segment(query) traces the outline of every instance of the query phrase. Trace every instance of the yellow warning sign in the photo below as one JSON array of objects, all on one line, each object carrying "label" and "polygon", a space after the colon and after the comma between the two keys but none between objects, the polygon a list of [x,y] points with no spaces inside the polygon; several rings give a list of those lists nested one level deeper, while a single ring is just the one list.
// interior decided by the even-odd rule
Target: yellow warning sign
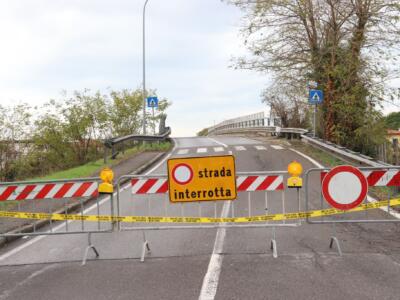
[{"label": "yellow warning sign", "polygon": [[171,202],[188,202],[203,201],[226,200],[232,200],[236,199],[237,193],[236,188],[235,161],[233,155],[227,156],[213,156],[207,157],[185,158],[170,159],[167,164],[168,168],[169,196]]}]

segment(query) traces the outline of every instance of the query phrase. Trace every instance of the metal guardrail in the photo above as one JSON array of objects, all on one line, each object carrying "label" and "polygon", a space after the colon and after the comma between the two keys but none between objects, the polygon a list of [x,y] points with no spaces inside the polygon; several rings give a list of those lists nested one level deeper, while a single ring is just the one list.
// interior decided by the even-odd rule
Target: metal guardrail
[{"label": "metal guardrail", "polygon": [[297,136],[310,144],[339,157],[349,162],[363,165],[375,167],[390,166],[390,164],[375,160],[371,157],[350,150],[346,148],[324,140],[306,135],[308,130],[301,128],[284,128],[277,126],[270,126],[271,121],[275,123],[275,119],[266,118],[264,112],[250,115],[224,121],[212,127],[208,128],[208,135],[244,133],[270,133],[274,135],[289,135],[290,137],[293,135]]},{"label": "metal guardrail", "polygon": [[372,158],[358,153],[332,143],[325,141],[321,139],[310,137],[306,135],[301,135],[301,138],[311,144],[320,148],[325,151],[326,151],[343,158],[344,160],[362,165],[365,165],[375,167],[389,166],[391,165],[380,161],[376,161]]},{"label": "metal guardrail", "polygon": [[[119,152],[115,151],[115,146],[126,141],[132,140],[141,141],[147,141],[151,142],[160,141],[164,141],[169,138],[169,136],[171,133],[171,129],[170,127],[166,127],[164,133],[159,135],[139,135],[135,134],[109,139],[104,142],[104,146],[109,149],[111,149],[112,155],[111,154],[112,159],[115,159]],[[105,161],[106,159],[106,153],[105,155]]]},{"label": "metal guardrail", "polygon": [[242,128],[233,128],[221,129],[217,131],[214,131],[210,134],[227,134],[236,133],[255,132],[271,133],[275,133],[277,132],[276,127],[270,126],[272,127],[262,127]]},{"label": "metal guardrail", "polygon": [[223,131],[228,130],[233,130],[249,128],[272,128],[276,126],[280,126],[281,124],[280,119],[272,116],[267,116],[266,112],[261,112],[253,114],[227,120],[215,125],[208,128],[208,134],[217,134]]},{"label": "metal guardrail", "polygon": [[300,134],[304,134],[308,132],[308,130],[301,128],[279,128],[279,131],[277,132],[284,133]]}]

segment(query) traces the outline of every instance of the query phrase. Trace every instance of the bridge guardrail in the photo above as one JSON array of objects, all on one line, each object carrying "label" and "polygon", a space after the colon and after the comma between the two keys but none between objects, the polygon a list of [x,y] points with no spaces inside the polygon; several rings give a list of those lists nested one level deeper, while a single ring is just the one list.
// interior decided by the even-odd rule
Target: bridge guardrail
[{"label": "bridge guardrail", "polygon": [[[375,167],[385,166],[389,166],[391,165],[381,161],[377,161],[372,158],[337,145],[328,141],[325,141],[319,138],[307,136],[308,130],[301,128],[287,128],[276,126],[264,126],[265,122],[264,114],[255,114],[239,118],[228,120],[209,128],[208,135],[240,133],[270,133],[274,135],[285,134],[292,135],[296,135],[300,137],[305,141],[323,150],[338,156],[349,162]],[[248,118],[248,121],[243,121],[242,118]],[[258,124],[262,124],[262,126],[256,125]]]},{"label": "bridge guardrail", "polygon": [[[171,133],[171,129],[170,127],[166,127],[164,133],[163,133],[159,135],[139,135],[135,134],[119,137],[108,139],[104,141],[104,145],[106,149],[107,148],[111,149],[112,157],[112,159],[115,159],[119,152],[115,151],[115,146],[126,141],[132,140],[141,141],[148,141],[152,142],[159,141],[164,141],[169,138],[169,136]],[[106,152],[104,156],[105,158],[105,163],[106,161]]]}]

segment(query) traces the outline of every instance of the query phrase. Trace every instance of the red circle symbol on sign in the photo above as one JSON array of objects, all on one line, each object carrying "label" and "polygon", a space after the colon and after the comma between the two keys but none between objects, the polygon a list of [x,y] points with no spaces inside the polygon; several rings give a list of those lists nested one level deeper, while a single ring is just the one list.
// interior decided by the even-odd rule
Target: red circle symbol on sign
[{"label": "red circle symbol on sign", "polygon": [[172,171],[173,180],[179,184],[184,185],[190,182],[193,178],[193,171],[191,167],[188,164],[182,163],[175,166]]},{"label": "red circle symbol on sign", "polygon": [[342,210],[348,210],[356,207],[361,204],[367,195],[368,191],[368,181],[360,170],[351,166],[339,166],[334,168],[325,175],[322,184],[322,193],[327,202],[333,207]]}]

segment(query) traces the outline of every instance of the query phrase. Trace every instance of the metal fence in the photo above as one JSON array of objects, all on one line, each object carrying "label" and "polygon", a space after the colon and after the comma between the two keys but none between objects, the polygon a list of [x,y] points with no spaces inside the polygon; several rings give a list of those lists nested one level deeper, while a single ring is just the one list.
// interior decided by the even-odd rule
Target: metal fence
[{"label": "metal fence", "polygon": [[[108,197],[103,201],[109,201],[109,206],[101,206],[98,191],[99,178],[85,178],[81,179],[13,182],[0,183],[0,209],[9,213],[10,217],[5,216],[2,219],[3,224],[13,229],[12,231],[0,232],[0,236],[7,238],[12,237],[50,235],[88,234],[88,245],[85,251],[83,263],[85,263],[89,250],[93,250],[96,256],[100,256],[98,252],[91,241],[91,234],[98,233],[111,232],[113,229],[111,222],[87,222],[84,219],[72,222],[74,216],[97,215],[114,213],[112,197]],[[54,215],[58,215],[60,221],[54,220]]]},{"label": "metal fence", "polygon": [[260,112],[258,113],[252,114],[231,119],[224,121],[208,128],[208,134],[216,134],[219,132],[226,130],[238,129],[247,128],[270,127],[281,126],[281,119],[270,115],[267,115],[266,112]]},{"label": "metal fence", "polygon": [[[162,216],[170,216],[190,218],[209,218],[206,223],[202,222],[198,224],[185,224],[184,220],[177,222],[162,224],[158,222],[134,223],[119,222],[118,227],[120,231],[127,231],[134,230],[143,232],[143,239],[141,261],[150,250],[149,242],[146,237],[146,231],[151,230],[202,229],[223,228],[268,228],[272,229],[271,246],[273,256],[277,257],[276,227],[296,227],[300,225],[300,220],[292,221],[285,220],[279,221],[249,222],[242,224],[233,222],[213,222],[213,219],[226,218],[248,217],[281,213],[300,212],[300,195],[297,190],[296,198],[286,199],[286,192],[284,182],[287,172],[265,172],[237,173],[237,186],[238,196],[236,200],[230,201],[208,201],[185,203],[170,203],[168,195],[168,181],[166,176],[158,175],[132,175],[122,176],[118,181],[117,204],[118,217],[124,214],[136,216],[152,216],[156,220]],[[130,179],[130,195],[122,200],[121,193],[121,182]]]},{"label": "metal fence", "polygon": [[[338,209],[337,213],[329,213],[316,217],[311,217],[307,214],[306,221],[310,224],[332,224],[332,234],[330,238],[330,249],[335,244],[340,255],[342,255],[341,247],[337,237],[336,224],[351,223],[399,223],[400,219],[394,218],[389,213],[393,211],[390,204],[390,199],[394,198],[397,189],[400,185],[400,167],[391,166],[389,167],[365,167],[357,168],[365,178],[368,191],[380,195],[386,194],[387,200],[387,206],[380,208],[386,212],[381,213],[374,210],[372,211],[367,208],[377,201],[372,197],[368,195],[362,199],[356,207],[361,208],[356,211],[347,211]],[[331,169],[329,168],[312,168],[307,171],[305,175],[305,208],[307,212],[314,210],[325,210],[334,209],[328,202],[322,191],[323,181],[325,177]],[[342,192],[346,193],[345,187],[342,187]],[[311,189],[311,181],[313,184]]]}]

